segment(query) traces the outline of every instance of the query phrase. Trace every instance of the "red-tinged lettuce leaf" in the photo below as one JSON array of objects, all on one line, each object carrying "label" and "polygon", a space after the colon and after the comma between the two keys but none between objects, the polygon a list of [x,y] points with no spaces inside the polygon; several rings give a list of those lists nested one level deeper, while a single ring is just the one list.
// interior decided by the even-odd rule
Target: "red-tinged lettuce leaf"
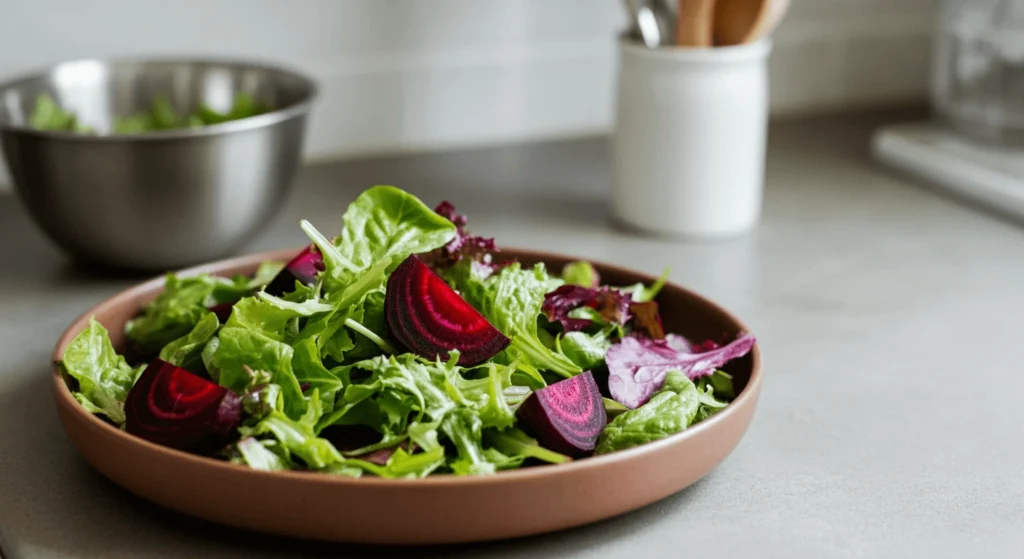
[{"label": "red-tinged lettuce leaf", "polygon": [[619,290],[607,287],[598,288],[596,295],[596,305],[594,307],[608,324],[623,325],[630,320],[631,316],[630,311],[630,304],[631,296]]},{"label": "red-tinged lettuce leaf", "polygon": [[634,317],[634,329],[645,334],[649,338],[657,340],[664,339],[665,334],[657,302],[653,301],[648,301],[644,302],[634,302],[629,305],[629,309],[632,313]]},{"label": "red-tinged lettuce leaf", "polygon": [[718,368],[732,360],[746,355],[752,348],[755,342],[754,336],[748,333],[740,336],[730,343],[714,350],[698,353],[680,352],[670,341],[636,337],[627,337],[609,349],[606,358],[609,371],[609,390],[613,399],[631,409],[635,409],[645,403],[662,387],[667,373],[674,370],[682,372],[692,381],[711,374]]},{"label": "red-tinged lettuce leaf", "polygon": [[466,216],[455,212],[455,207],[449,201],[443,201],[435,208],[435,212],[451,221],[457,228],[457,235],[440,250],[455,262],[466,256],[473,256],[479,253],[493,253],[498,251],[493,239],[471,235],[466,228],[468,220]]},{"label": "red-tinged lettuce leaf", "polygon": [[570,312],[582,306],[590,306],[592,302],[596,303],[593,289],[567,284],[559,287],[555,290],[545,295],[542,311],[547,319],[551,322],[560,322],[564,331],[571,332],[583,330],[593,322],[588,319],[569,317]]},{"label": "red-tinged lettuce leaf", "polygon": [[492,254],[499,252],[492,238],[472,235],[466,227],[468,220],[465,215],[456,213],[454,205],[447,201],[443,201],[433,210],[439,215],[445,218],[457,227],[457,234],[444,246],[424,256],[424,260],[433,267],[440,268],[448,268],[465,259],[475,262],[477,266],[482,265],[488,267],[493,272],[497,267],[492,261]]},{"label": "red-tinged lettuce leaf", "polygon": [[613,288],[603,287],[595,289],[566,284],[545,295],[542,311],[550,322],[559,322],[567,333],[582,330],[591,325],[593,321],[583,318],[572,317],[569,313],[581,307],[588,307],[596,310],[605,323],[622,326],[631,319],[630,307],[631,295]]}]

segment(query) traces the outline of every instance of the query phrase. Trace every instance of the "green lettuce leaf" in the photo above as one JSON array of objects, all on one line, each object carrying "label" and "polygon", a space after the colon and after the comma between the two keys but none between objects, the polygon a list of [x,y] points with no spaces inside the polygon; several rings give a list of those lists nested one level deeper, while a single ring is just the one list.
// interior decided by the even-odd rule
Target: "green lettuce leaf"
[{"label": "green lettuce leaf", "polygon": [[[307,323],[308,330],[300,334],[300,338],[312,336],[318,338],[318,347],[325,348],[330,344],[336,346],[331,349],[325,349],[325,355],[331,355],[340,362],[346,353],[356,346],[351,333],[344,330],[347,320],[357,320],[362,316],[366,296],[372,291],[382,289],[386,279],[386,269],[390,263],[390,259],[384,259],[369,269],[357,274],[353,280],[341,289],[328,293],[328,302],[334,307],[334,311],[322,316],[320,320]],[[340,340],[334,340],[335,335],[344,337]]]},{"label": "green lettuce leaf", "polygon": [[313,388],[318,389],[321,394],[332,393],[342,389],[343,385],[340,379],[326,368],[321,361],[315,342],[311,337],[296,343],[293,347],[293,353],[291,366],[296,379],[300,385],[307,383]]},{"label": "green lettuce leaf", "polygon": [[56,131],[67,131],[83,133],[92,131],[89,128],[79,123],[76,115],[72,112],[66,111],[49,95],[44,93],[38,96],[34,107],[29,117],[29,125],[37,130]]},{"label": "green lettuce leaf", "polygon": [[609,330],[605,329],[595,334],[588,334],[582,331],[567,332],[558,339],[558,349],[582,370],[593,370],[605,364],[605,356],[611,345],[609,337]]},{"label": "green lettuce leaf", "polygon": [[363,192],[348,208],[343,217],[344,225],[342,232],[335,244],[343,255],[359,269],[365,269],[382,259],[389,258],[396,266],[411,254],[428,252],[446,245],[456,235],[456,226],[450,221],[434,212],[416,197],[393,186],[375,186]]},{"label": "green lettuce leaf", "polygon": [[164,289],[151,303],[144,307],[141,316],[127,322],[125,329],[126,335],[141,348],[152,351],[158,351],[172,341],[185,335],[191,331],[207,311],[207,307],[236,301],[251,292],[250,279],[241,275],[231,279],[203,274],[186,278],[180,278],[174,274],[167,274]]},{"label": "green lettuce leaf", "polygon": [[696,383],[700,404],[694,423],[702,421],[710,417],[727,406],[727,403],[735,397],[733,384],[731,375],[720,370],[716,370],[713,374],[700,378]]},{"label": "green lettuce leaf", "polygon": [[205,103],[199,105],[194,115],[189,117],[189,124],[195,126],[212,125],[254,116],[270,111],[270,107],[265,104],[255,100],[251,94],[246,92],[239,92],[235,95],[231,108],[225,113],[218,112]]},{"label": "green lettuce leaf", "polygon": [[[529,389],[511,386],[511,376],[516,367],[491,363],[473,370],[473,378],[464,377],[465,370],[456,365],[457,354],[447,362],[431,362],[410,354],[379,356],[338,369],[337,373],[345,387],[335,408],[318,422],[317,431],[333,424],[360,424],[370,426],[382,434],[382,442],[353,452],[362,453],[381,448],[391,448],[406,437],[421,450],[410,457],[430,466],[417,472],[418,476],[441,465],[419,454],[443,451],[442,439],[448,441],[455,452],[445,458],[445,466],[458,476],[493,473],[498,466],[488,458],[483,442],[483,429],[511,426],[516,419],[510,401],[521,402]],[[380,469],[367,466],[366,471],[380,475],[398,475]],[[501,464],[514,459],[504,457]]]},{"label": "green lettuce leaf", "polygon": [[626,406],[610,398],[602,397],[607,418],[610,420],[630,410]]},{"label": "green lettuce leaf", "polygon": [[550,277],[541,263],[530,269],[522,269],[519,263],[512,263],[482,282],[482,286],[464,291],[463,296],[476,308],[500,331],[512,340],[511,347],[519,351],[524,357],[523,361],[537,369],[550,371],[565,377],[571,377],[583,371],[580,367],[564,355],[548,347],[541,341],[537,323],[545,295],[561,284],[561,280]]},{"label": "green lettuce leaf", "polygon": [[441,430],[456,448],[457,456],[448,464],[456,475],[477,475],[494,473],[496,469],[495,465],[487,459],[483,448],[482,435],[482,424],[478,415],[469,410],[462,408],[447,416],[441,423]]},{"label": "green lettuce leaf", "polygon": [[219,384],[240,393],[245,391],[252,380],[251,371],[264,371],[270,374],[271,383],[280,386],[284,405],[283,410],[286,417],[297,418],[306,411],[307,405],[292,368],[293,348],[285,343],[273,339],[253,330],[237,327],[226,327],[219,332],[211,361],[217,372],[215,378]]},{"label": "green lettuce leaf", "polygon": [[[345,322],[348,327],[346,334],[351,342],[351,346],[346,353],[346,359],[357,360],[367,359],[383,353],[396,353],[390,341],[390,333],[386,322],[384,309],[385,299],[385,290],[383,285],[378,288],[370,291],[366,294],[363,300],[353,307],[353,312],[347,317]],[[365,331],[353,329],[352,322],[358,323]]]},{"label": "green lettuce leaf", "polygon": [[636,446],[664,438],[682,431],[695,422],[701,403],[701,398],[695,384],[679,371],[672,371],[667,374],[662,388],[644,405],[617,416],[606,426],[599,439],[594,454],[604,454]]},{"label": "green lettuce leaf", "polygon": [[490,460],[498,465],[500,470],[519,467],[524,460],[531,458],[554,464],[572,461],[571,457],[550,450],[540,446],[538,442],[518,428],[510,428],[502,430],[488,430],[485,435],[484,440],[491,448],[487,451],[497,451],[501,455],[489,454]]},{"label": "green lettuce leaf", "polygon": [[[380,364],[375,367],[382,385],[383,395],[397,391],[404,392],[413,398],[412,406],[421,413],[418,422],[424,415],[438,422],[457,406],[456,401],[443,389],[444,367],[434,363],[430,363],[410,354],[391,357],[378,357],[373,360]],[[403,407],[398,413],[404,414],[410,411]]]},{"label": "green lettuce leaf", "polygon": [[384,317],[384,285],[382,284],[365,293],[361,299],[347,308],[338,310],[328,315],[324,315],[308,322],[299,338],[311,337],[315,339],[322,355],[339,363],[361,361],[385,353],[396,353],[388,340],[390,336]]},{"label": "green lettuce leaf", "polygon": [[227,327],[239,327],[253,330],[279,341],[285,341],[294,337],[297,333],[295,319],[333,311],[334,307],[320,300],[316,297],[300,302],[293,302],[261,292],[257,296],[243,298],[233,306],[231,315],[225,325]]},{"label": "green lettuce leaf", "polygon": [[286,458],[279,455],[268,448],[270,446],[281,448],[279,442],[272,440],[258,440],[252,437],[246,437],[238,442],[236,446],[243,463],[254,469],[273,471],[286,470],[291,469],[292,466]]},{"label": "green lettuce leaf", "polygon": [[159,355],[160,359],[189,370],[195,370],[197,366],[203,363],[201,354],[206,345],[215,334],[220,326],[217,316],[212,312],[206,311],[188,334],[169,343],[162,349]]},{"label": "green lettuce leaf", "polygon": [[314,390],[307,406],[307,410],[303,416],[295,420],[276,409],[271,411],[253,427],[243,427],[239,429],[243,437],[259,437],[265,435],[270,435],[277,440],[286,456],[299,458],[310,469],[322,469],[332,464],[345,463],[345,459],[329,441],[316,436],[314,429],[322,411],[318,393]]},{"label": "green lettuce leaf", "polygon": [[666,268],[653,284],[646,286],[642,283],[638,283],[632,286],[621,289],[623,291],[632,293],[632,300],[636,302],[644,302],[653,301],[667,282],[670,273],[670,269]]},{"label": "green lettuce leaf", "polygon": [[[530,390],[514,390],[511,378],[516,369],[516,365],[504,365],[492,362],[487,362],[476,369],[486,371],[486,375],[481,378],[467,379],[462,376],[460,369],[450,364],[445,368],[445,388],[457,403],[477,410],[483,428],[503,428],[515,424],[515,414],[512,406],[514,402],[517,407],[528,395]],[[453,359],[452,364],[457,360],[457,354]]]},{"label": "green lettuce leaf", "polygon": [[416,453],[410,453],[402,448],[396,448],[386,464],[382,466],[356,458],[347,460],[346,464],[350,467],[356,467],[384,478],[421,478],[427,476],[445,463],[445,456],[444,449],[440,447]]},{"label": "green lettuce leaf", "polygon": [[731,375],[721,370],[715,370],[712,374],[700,378],[697,382],[698,389],[702,391],[713,391],[714,396],[720,400],[727,401],[732,401],[735,397],[735,393],[733,383],[733,379]]},{"label": "green lettuce leaf", "polygon": [[[344,227],[336,243],[329,240],[307,221],[301,221],[301,226],[322,255],[325,267],[321,275],[325,295],[337,308],[344,309],[357,301],[368,291],[382,282],[386,273],[410,255],[431,251],[444,245],[456,235],[456,228],[453,223],[432,211],[414,196],[392,186],[375,186],[363,192],[347,209],[343,217]],[[381,268],[367,277],[353,279],[375,268]]]},{"label": "green lettuce leaf", "polygon": [[314,338],[322,357],[341,363],[369,358],[392,349],[387,341],[387,330],[383,312],[384,288],[388,272],[411,254],[431,251],[446,244],[456,233],[455,225],[435,213],[413,196],[394,187],[378,186],[367,190],[350,205],[344,216],[344,229],[335,244],[308,222],[302,221],[301,226],[323,257],[325,270],[320,274],[324,300],[334,310],[308,320],[297,339]]},{"label": "green lettuce leaf", "polygon": [[[415,414],[414,421],[419,421],[425,416],[439,419],[456,406],[452,399],[433,381],[439,376],[432,365],[410,354],[394,357],[380,356],[336,369],[345,388],[335,409],[324,417],[318,424],[318,431],[332,424],[363,424],[375,429],[387,439],[391,437],[397,440],[405,434],[409,424],[411,415]],[[368,372],[372,375],[361,383],[352,382],[352,376],[358,371]]]},{"label": "green lettuce leaf", "polygon": [[591,263],[587,261],[575,261],[565,265],[562,271],[562,278],[566,284],[582,286],[587,288],[596,289],[600,284],[600,279],[598,274]]},{"label": "green lettuce leaf", "polygon": [[89,326],[74,338],[67,347],[62,357],[61,363],[65,371],[78,382],[78,388],[74,393],[75,398],[90,412],[103,414],[118,426],[125,422],[124,401],[142,368],[134,370],[128,365],[123,357],[117,354],[112,345],[106,329],[94,318],[90,318]]},{"label": "green lettuce leaf", "polygon": [[269,260],[261,263],[256,271],[248,283],[250,290],[257,291],[269,284],[283,269],[286,263],[281,261]]}]

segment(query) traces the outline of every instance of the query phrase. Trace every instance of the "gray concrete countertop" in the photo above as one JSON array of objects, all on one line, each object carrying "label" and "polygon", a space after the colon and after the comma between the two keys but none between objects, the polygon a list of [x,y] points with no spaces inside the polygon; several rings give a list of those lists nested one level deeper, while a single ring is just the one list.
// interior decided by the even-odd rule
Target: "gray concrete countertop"
[{"label": "gray concrete countertop", "polygon": [[[604,141],[594,140],[312,166],[303,170],[290,203],[247,251],[302,245],[298,219],[305,216],[323,230],[337,229],[344,206],[369,184],[390,183],[409,189],[431,203],[446,197],[469,214],[472,228],[504,244],[567,252],[656,273],[671,265],[672,279],[710,296],[742,316],[760,338],[767,365],[763,398],[751,428],[737,450],[712,474],[688,490],[635,513],[584,528],[508,542],[395,553],[407,557],[568,557],[577,558],[706,557],[812,558],[835,557],[1024,557],[1024,387],[1018,340],[1024,329],[1024,230],[926,191],[875,167],[868,157],[868,138],[873,127],[908,115],[880,113],[795,121],[772,126],[764,219],[759,230],[741,239],[711,243],[652,240],[611,229],[605,205],[610,179]],[[70,446],[57,421],[48,386],[50,350],[61,331],[78,313],[137,280],[107,276],[75,267],[41,236],[12,197],[0,198],[0,520],[0,547],[5,558],[188,558],[374,557],[380,549],[305,543],[229,530],[164,511],[124,492],[90,469]]]}]

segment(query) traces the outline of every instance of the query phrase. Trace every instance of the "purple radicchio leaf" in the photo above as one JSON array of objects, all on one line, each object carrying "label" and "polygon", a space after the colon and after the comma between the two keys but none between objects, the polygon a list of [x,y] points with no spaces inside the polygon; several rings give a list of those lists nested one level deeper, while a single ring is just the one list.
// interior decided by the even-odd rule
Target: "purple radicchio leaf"
[{"label": "purple radicchio leaf", "polygon": [[667,334],[665,339],[671,347],[682,353],[701,353],[711,351],[719,348],[728,342],[729,335],[723,335],[721,343],[710,339],[705,340],[702,342],[692,342],[679,334]]},{"label": "purple radicchio leaf", "polygon": [[630,310],[631,296],[619,290],[607,287],[594,289],[573,285],[563,285],[546,295],[541,309],[550,322],[560,322],[565,332],[569,332],[582,330],[591,324],[590,319],[570,318],[569,313],[578,308],[585,306],[596,309],[603,319],[610,324],[625,325],[632,317]]},{"label": "purple radicchio leaf", "polygon": [[542,310],[548,320],[552,322],[559,321],[566,332],[579,331],[590,325],[590,319],[572,318],[568,315],[572,310],[589,304],[595,297],[595,290],[574,285],[563,285],[546,295],[542,306]]},{"label": "purple radicchio leaf", "polygon": [[609,349],[606,356],[609,373],[609,390],[612,398],[630,409],[635,409],[648,401],[662,386],[668,371],[678,370],[692,380],[709,375],[729,361],[746,355],[752,348],[755,342],[754,336],[748,333],[740,336],[728,344],[708,351],[696,352],[681,352],[678,348],[688,345],[692,349],[696,349],[680,336],[671,335],[664,340],[635,337],[627,337]]}]

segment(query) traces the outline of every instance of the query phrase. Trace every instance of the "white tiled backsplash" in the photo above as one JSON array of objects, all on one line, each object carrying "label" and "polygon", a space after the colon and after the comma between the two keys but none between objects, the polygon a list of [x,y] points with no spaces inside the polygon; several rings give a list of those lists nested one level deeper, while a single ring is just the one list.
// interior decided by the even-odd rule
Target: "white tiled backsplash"
[{"label": "white tiled backsplash", "polygon": [[[0,21],[0,79],[65,59],[88,57],[196,54],[271,59],[308,71],[320,82],[321,92],[310,131],[307,153],[311,158],[509,142],[526,139],[586,135],[607,131],[611,122],[616,37],[626,23],[622,0],[180,0],[174,2],[42,0],[10,3]],[[773,112],[781,115],[914,100],[925,96],[936,0],[792,0],[791,11],[776,34],[771,66]]]}]

